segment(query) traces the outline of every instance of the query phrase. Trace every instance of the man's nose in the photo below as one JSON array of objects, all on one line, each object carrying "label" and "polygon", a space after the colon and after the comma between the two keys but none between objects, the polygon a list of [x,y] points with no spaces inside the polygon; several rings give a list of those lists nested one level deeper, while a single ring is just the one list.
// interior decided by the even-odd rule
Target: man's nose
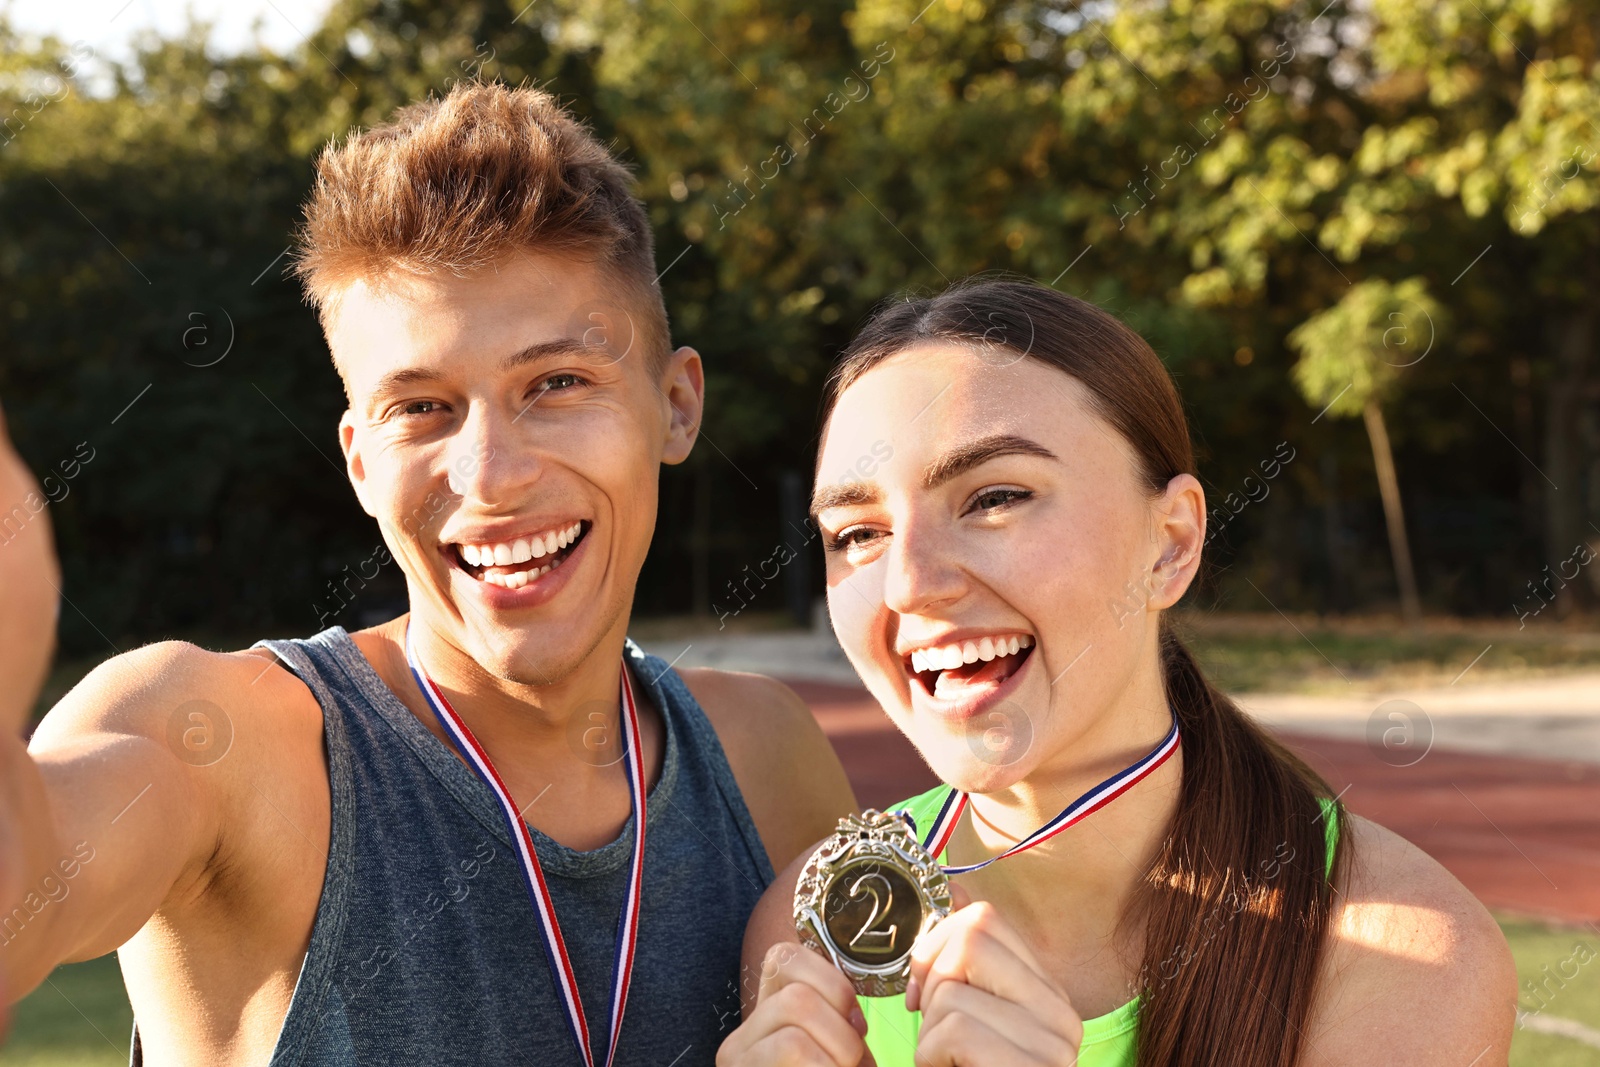
[{"label": "man's nose", "polygon": [[537,454],[528,447],[519,447],[511,419],[479,408],[467,419],[447,455],[447,480],[450,490],[461,497],[492,507],[505,503],[516,503],[519,491],[538,479],[542,467]]}]

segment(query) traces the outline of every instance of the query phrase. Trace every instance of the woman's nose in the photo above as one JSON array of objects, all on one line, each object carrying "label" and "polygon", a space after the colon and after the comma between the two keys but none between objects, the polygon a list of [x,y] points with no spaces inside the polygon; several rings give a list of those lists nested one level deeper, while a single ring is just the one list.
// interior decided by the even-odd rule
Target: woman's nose
[{"label": "woman's nose", "polygon": [[896,532],[885,558],[886,572],[884,590],[885,606],[900,614],[922,614],[929,608],[959,599],[965,591],[964,573],[955,564],[946,539],[938,531],[920,527],[902,525]]}]

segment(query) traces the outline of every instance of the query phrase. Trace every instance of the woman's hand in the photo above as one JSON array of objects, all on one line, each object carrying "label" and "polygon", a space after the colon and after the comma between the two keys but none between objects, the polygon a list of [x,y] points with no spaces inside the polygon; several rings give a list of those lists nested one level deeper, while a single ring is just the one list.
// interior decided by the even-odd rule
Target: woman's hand
[{"label": "woman's hand", "polygon": [[923,1013],[916,1054],[917,1067],[1033,1067],[1075,1064],[1083,1033],[1082,1022],[1063,991],[1048,977],[1022,939],[987,901],[963,906],[918,940],[914,948],[905,1005]]},{"label": "woman's hand", "polygon": [[722,1045],[716,1059],[717,1067],[858,1067],[873,1064],[864,1042],[866,1027],[853,986],[831,962],[791,941],[773,945],[764,958],[756,1007]]}]

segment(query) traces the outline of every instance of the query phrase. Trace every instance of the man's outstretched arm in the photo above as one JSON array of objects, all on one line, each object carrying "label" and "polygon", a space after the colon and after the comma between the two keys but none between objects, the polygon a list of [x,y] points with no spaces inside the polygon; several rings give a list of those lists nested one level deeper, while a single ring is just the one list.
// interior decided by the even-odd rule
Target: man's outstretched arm
[{"label": "man's outstretched arm", "polygon": [[177,645],[156,646],[114,659],[93,672],[41,723],[29,751],[21,738],[50,662],[57,620],[59,573],[46,512],[35,482],[15,452],[0,421],[0,604],[0,1004],[13,1002],[37,985],[58,962],[94,957],[114,949],[140,928],[183,875],[203,862],[203,842],[215,832],[215,810],[206,785],[164,745],[163,711],[183,686],[172,677],[186,658],[209,655]]},{"label": "man's outstretched arm", "polygon": [[204,772],[217,770],[184,762],[166,740],[172,712],[198,696],[210,653],[172,641],[119,656],[96,669],[46,716],[26,750],[15,735],[1,738],[7,793],[1,815],[20,861],[9,895],[0,902],[0,966],[9,1000],[16,1000],[36,986],[57,964],[101,956],[126,942],[186,882],[201,886],[210,857],[217,851],[225,799]]}]

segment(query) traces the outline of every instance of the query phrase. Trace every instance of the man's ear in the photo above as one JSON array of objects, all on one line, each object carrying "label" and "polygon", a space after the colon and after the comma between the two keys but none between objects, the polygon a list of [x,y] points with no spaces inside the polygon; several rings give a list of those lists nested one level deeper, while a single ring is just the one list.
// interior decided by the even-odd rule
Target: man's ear
[{"label": "man's ear", "polygon": [[1151,597],[1147,607],[1152,610],[1169,608],[1180,600],[1196,576],[1202,556],[1206,512],[1203,487],[1194,476],[1184,473],[1173,477],[1153,506],[1152,517],[1154,540],[1157,553],[1150,578]]},{"label": "man's ear", "polygon": [[339,436],[340,444],[346,463],[348,476],[358,499],[365,512],[376,519],[377,513],[368,499],[366,490],[364,462],[356,438],[356,427],[352,410],[346,409],[341,418],[339,426]]},{"label": "man's ear", "polygon": [[685,346],[674,350],[662,372],[658,388],[669,404],[669,419],[664,442],[663,463],[680,464],[689,456],[700,429],[704,402],[704,376],[701,358],[694,349]]}]

